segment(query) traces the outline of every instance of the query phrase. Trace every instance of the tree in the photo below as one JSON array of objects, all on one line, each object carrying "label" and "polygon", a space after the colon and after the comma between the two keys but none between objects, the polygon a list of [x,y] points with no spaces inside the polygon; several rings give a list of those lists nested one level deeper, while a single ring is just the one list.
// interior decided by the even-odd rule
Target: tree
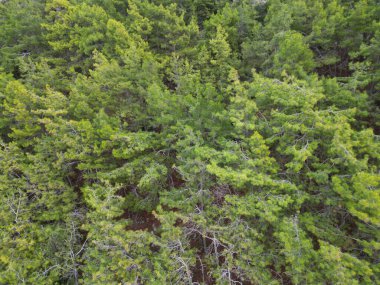
[{"label": "tree", "polygon": [[375,0],[304,0],[170,1],[70,0],[24,1],[0,1],[0,35],[3,39],[0,48],[0,284],[365,284],[379,284],[380,217],[379,172],[380,149],[376,109],[379,82],[378,31],[379,6]]},{"label": "tree", "polygon": [[44,52],[47,50],[47,44],[43,39],[41,25],[43,22],[43,16],[45,1],[36,1],[30,0],[26,1],[12,0],[10,1],[3,1],[0,3],[1,27],[0,35],[2,42],[0,49],[0,57],[1,65],[5,70],[7,72],[13,73],[16,78],[20,78],[19,61],[26,57],[37,58]]}]

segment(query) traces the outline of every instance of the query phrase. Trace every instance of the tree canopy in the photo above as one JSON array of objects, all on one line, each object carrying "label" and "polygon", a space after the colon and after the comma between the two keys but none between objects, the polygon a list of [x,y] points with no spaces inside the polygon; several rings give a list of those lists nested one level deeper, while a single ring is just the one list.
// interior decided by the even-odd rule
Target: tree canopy
[{"label": "tree canopy", "polygon": [[0,0],[0,284],[328,284],[380,284],[380,178],[379,174],[380,148],[380,6],[378,0],[237,0],[231,1],[101,0]]}]

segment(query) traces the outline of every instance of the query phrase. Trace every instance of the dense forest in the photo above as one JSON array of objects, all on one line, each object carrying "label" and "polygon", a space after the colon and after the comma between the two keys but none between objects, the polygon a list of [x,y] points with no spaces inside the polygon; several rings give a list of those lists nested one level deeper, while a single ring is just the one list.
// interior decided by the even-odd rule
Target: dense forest
[{"label": "dense forest", "polygon": [[271,284],[343,284],[380,284],[380,111],[380,4],[377,0],[47,0],[0,0],[0,284],[238,284],[242,285]]}]

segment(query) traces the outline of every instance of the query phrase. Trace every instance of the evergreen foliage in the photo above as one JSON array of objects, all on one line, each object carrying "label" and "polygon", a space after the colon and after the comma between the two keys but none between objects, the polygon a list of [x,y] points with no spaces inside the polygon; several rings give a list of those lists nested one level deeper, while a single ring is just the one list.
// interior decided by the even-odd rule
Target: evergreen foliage
[{"label": "evergreen foliage", "polygon": [[99,0],[2,0],[0,4],[0,284],[370,284],[380,284],[380,175],[379,109],[380,79],[380,6],[378,0],[237,0],[233,1]]}]

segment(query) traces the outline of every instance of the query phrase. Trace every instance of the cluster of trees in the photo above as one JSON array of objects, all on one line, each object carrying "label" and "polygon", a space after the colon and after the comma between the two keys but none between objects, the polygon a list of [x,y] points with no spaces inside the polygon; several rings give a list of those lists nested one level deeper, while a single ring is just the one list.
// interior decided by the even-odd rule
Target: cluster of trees
[{"label": "cluster of trees", "polygon": [[0,9],[0,284],[379,284],[380,278],[379,102],[380,80],[380,6],[378,0],[127,0],[2,0]]}]

